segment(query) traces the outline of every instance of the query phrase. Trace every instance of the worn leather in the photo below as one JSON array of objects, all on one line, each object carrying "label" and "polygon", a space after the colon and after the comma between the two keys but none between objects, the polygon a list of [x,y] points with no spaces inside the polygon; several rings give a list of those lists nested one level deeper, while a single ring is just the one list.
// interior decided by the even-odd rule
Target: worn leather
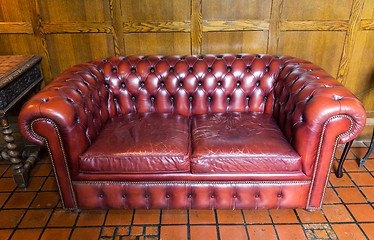
[{"label": "worn leather", "polygon": [[[336,144],[352,140],[362,131],[366,120],[365,111],[360,101],[341,84],[319,67],[306,61],[286,56],[281,56],[246,54],[227,54],[221,55],[165,56],[140,56],[116,57],[95,60],[89,63],[80,64],[67,70],[25,104],[19,116],[19,127],[22,134],[29,140],[36,143],[49,145],[53,163],[65,208],[83,208],[96,205],[86,204],[86,201],[100,202],[99,196],[84,193],[96,180],[112,178],[115,182],[140,180],[139,187],[146,187],[148,179],[167,179],[151,173],[147,174],[125,173],[116,174],[85,173],[80,171],[80,157],[92,146],[107,124],[118,116],[130,113],[170,113],[192,118],[196,115],[216,113],[255,112],[272,115],[283,134],[301,159],[301,169],[297,171],[289,171],[286,165],[281,174],[277,171],[262,173],[245,173],[231,172],[227,175],[238,174],[241,182],[251,175],[257,182],[272,180],[294,179],[301,176],[311,180],[308,196],[301,201],[299,207],[312,208],[320,208],[329,174]],[[199,178],[190,173],[170,173],[176,179],[191,179],[198,182]],[[208,206],[206,197],[195,199],[193,207]],[[278,185],[269,183],[269,187],[261,190],[263,195],[268,196]],[[210,172],[199,175],[205,181],[217,178],[216,174]],[[87,183],[81,183],[80,188],[76,188],[72,182],[81,179],[87,179]],[[140,206],[149,208],[157,206],[161,203],[149,202]],[[170,206],[178,206],[177,202],[185,198],[177,198]],[[111,183],[108,189],[114,189],[115,183]],[[290,207],[296,206],[292,204],[279,207]],[[157,183],[161,186],[169,186],[165,183]],[[114,204],[102,204],[110,208]],[[123,206],[136,207],[132,204]],[[174,191],[180,191],[175,188],[170,188]],[[225,205],[214,205],[221,208]],[[226,196],[227,201],[233,200]],[[292,194],[298,190],[291,190]],[[137,195],[137,191],[130,193]],[[275,204],[264,205],[270,207]]]},{"label": "worn leather", "polygon": [[193,173],[248,173],[253,172],[270,174],[274,172],[301,171],[301,157],[293,148],[280,130],[278,125],[270,114],[255,112],[243,112],[235,113],[212,113],[192,116],[192,146],[191,169]]},{"label": "worn leather", "polygon": [[87,150],[79,159],[80,172],[87,173],[157,173],[190,172],[190,167],[189,153],[190,145],[190,124],[189,119],[181,115],[176,114],[158,113],[130,113],[116,116],[109,120],[96,139]]}]

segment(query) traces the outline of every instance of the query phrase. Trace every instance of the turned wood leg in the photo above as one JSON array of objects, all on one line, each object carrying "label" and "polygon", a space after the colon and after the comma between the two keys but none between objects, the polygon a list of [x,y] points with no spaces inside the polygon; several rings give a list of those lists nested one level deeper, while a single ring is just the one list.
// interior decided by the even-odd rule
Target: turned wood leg
[{"label": "turned wood leg", "polygon": [[1,156],[6,160],[8,160],[11,162],[13,169],[13,178],[17,185],[21,188],[26,188],[28,183],[28,175],[29,171],[35,162],[38,157],[38,153],[31,153],[25,162],[23,163],[17,150],[17,146],[14,142],[13,132],[9,125],[6,114],[0,114],[0,120],[2,129],[3,137],[5,141],[6,146],[5,151],[1,152]]},{"label": "turned wood leg", "polygon": [[343,169],[343,164],[349,151],[354,140],[351,141],[347,143],[346,144],[340,160],[337,171],[336,170],[336,175],[339,179],[340,178],[343,176],[342,167]]},{"label": "turned wood leg", "polygon": [[363,158],[360,159],[360,166],[358,167],[362,168],[369,157],[374,147],[373,141],[374,139],[374,130],[373,128],[373,132],[371,141],[369,149]]}]

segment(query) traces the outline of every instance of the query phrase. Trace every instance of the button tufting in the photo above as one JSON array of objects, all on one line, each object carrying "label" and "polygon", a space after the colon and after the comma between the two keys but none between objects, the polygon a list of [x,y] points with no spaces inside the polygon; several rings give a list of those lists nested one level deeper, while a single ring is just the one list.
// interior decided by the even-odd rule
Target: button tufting
[{"label": "button tufting", "polygon": [[149,198],[149,195],[147,194],[146,193],[145,198]]},{"label": "button tufting", "polygon": [[155,72],[155,68],[153,66],[151,69],[150,67],[150,72],[153,72],[151,73]]},{"label": "button tufting", "polygon": [[236,198],[238,196],[234,195],[233,194],[233,198]]},{"label": "button tufting", "polygon": [[247,96],[246,99],[247,102],[249,102],[250,98],[250,96]]},{"label": "button tufting", "polygon": [[239,82],[238,80],[236,83],[236,86],[240,86],[241,84],[240,80]]},{"label": "button tufting", "polygon": [[174,68],[170,68],[169,70],[170,72],[174,72]]},{"label": "button tufting", "polygon": [[131,68],[131,72],[134,73],[136,72],[136,69],[135,68]]},{"label": "button tufting", "polygon": [[109,89],[109,84],[105,83],[107,84],[104,84],[105,88],[108,89]]},{"label": "button tufting", "polygon": [[161,81],[160,84],[160,86],[164,87],[165,85],[164,81]]},{"label": "button tufting", "polygon": [[103,198],[104,196],[103,192],[102,194],[101,192],[99,195],[99,198]]},{"label": "button tufting", "polygon": [[174,102],[172,101],[174,101],[174,97],[172,96],[170,96],[170,101]]},{"label": "button tufting", "polygon": [[117,101],[117,97],[113,97],[113,99],[116,103]]},{"label": "button tufting", "polygon": [[198,84],[198,86],[202,86],[202,81],[199,81]]},{"label": "button tufting", "polygon": [[232,97],[228,96],[226,97],[227,101],[230,101],[232,99],[230,98]]},{"label": "button tufting", "polygon": [[131,99],[134,103],[136,101],[136,97],[134,96],[132,96]]},{"label": "button tufting", "polygon": [[126,87],[125,83],[121,83],[121,87],[124,88]]},{"label": "button tufting", "polygon": [[227,67],[227,71],[230,72],[231,72],[232,68],[231,67]]},{"label": "button tufting", "polygon": [[213,195],[211,195],[211,198],[215,198],[215,196]]},{"label": "button tufting", "polygon": [[212,99],[212,98],[213,97],[209,96],[207,98],[210,103]]},{"label": "button tufting", "polygon": [[67,97],[67,101],[70,103],[72,103],[72,99],[68,98]]},{"label": "button tufting", "polygon": [[150,99],[153,103],[155,101],[155,97],[153,96],[151,96]]},{"label": "button tufting", "polygon": [[189,68],[189,72],[192,73],[193,72],[193,68]]},{"label": "button tufting", "polygon": [[268,97],[266,95],[264,98],[265,103],[268,99]]},{"label": "button tufting", "polygon": [[170,198],[170,197],[167,193],[166,198]]},{"label": "button tufting", "polygon": [[190,194],[189,193],[188,198],[192,198],[192,194]]},{"label": "button tufting", "polygon": [[183,82],[181,80],[179,83],[180,88],[181,87],[183,87]]},{"label": "button tufting", "polygon": [[117,72],[117,69],[116,68],[112,68],[112,72],[115,73]]},{"label": "button tufting", "polygon": [[279,194],[277,195],[279,199],[280,198],[282,197],[282,194]]},{"label": "button tufting", "polygon": [[256,58],[261,58],[261,56],[260,55],[256,55]]},{"label": "button tufting", "polygon": [[126,198],[126,195],[124,194],[122,194],[122,198]]},{"label": "button tufting", "polygon": [[141,87],[144,87],[145,85],[145,83],[143,81],[140,83]]},{"label": "button tufting", "polygon": [[208,69],[208,72],[212,72],[212,68],[210,66]]},{"label": "button tufting", "polygon": [[189,101],[192,102],[193,100],[193,96],[189,96]]},{"label": "button tufting", "polygon": [[269,71],[269,67],[267,66],[265,69],[266,73],[267,72]]},{"label": "button tufting", "polygon": [[247,67],[246,70],[246,72],[250,72],[251,68],[249,67]]},{"label": "button tufting", "polygon": [[258,87],[260,85],[260,81],[258,81],[260,80],[256,81],[256,86]]},{"label": "button tufting", "polygon": [[217,83],[218,86],[221,86],[222,84],[221,80],[220,82],[219,80]]},{"label": "button tufting", "polygon": [[256,194],[255,197],[258,198],[259,198],[259,194]]}]

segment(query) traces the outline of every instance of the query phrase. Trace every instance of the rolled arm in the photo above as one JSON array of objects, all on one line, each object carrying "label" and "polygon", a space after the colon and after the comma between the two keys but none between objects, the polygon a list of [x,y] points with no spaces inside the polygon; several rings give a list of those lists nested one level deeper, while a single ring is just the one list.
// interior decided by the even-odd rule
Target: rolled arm
[{"label": "rolled arm", "polygon": [[[46,140],[55,136],[55,133],[48,134],[48,131],[38,131],[38,129],[43,129],[43,125],[53,124],[55,126],[62,143],[68,153],[76,156],[82,153],[95,138],[109,116],[108,109],[108,94],[103,83],[104,79],[103,75],[99,72],[97,66],[93,63],[81,64],[69,69],[49,84],[41,91],[30,99],[23,107],[19,116],[19,128],[21,133],[30,141],[40,145],[46,144]],[[37,122],[38,128],[34,126]]]},{"label": "rolled arm", "polygon": [[352,140],[360,134],[364,127],[366,122],[366,115],[364,107],[358,99],[347,89],[321,68],[309,62],[302,60],[289,57],[284,57],[285,64],[279,76],[278,82],[274,92],[274,106],[273,115],[283,132],[297,152],[302,156],[302,171],[312,178],[312,186],[311,190],[313,198],[308,201],[308,208],[317,208],[321,207],[322,202],[333,160],[337,143],[345,143]]}]

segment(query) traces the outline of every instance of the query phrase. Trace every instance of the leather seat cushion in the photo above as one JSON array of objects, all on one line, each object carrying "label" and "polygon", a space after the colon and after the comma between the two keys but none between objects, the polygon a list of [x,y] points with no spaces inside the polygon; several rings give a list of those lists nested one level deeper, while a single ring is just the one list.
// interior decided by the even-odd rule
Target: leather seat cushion
[{"label": "leather seat cushion", "polygon": [[131,113],[117,116],[107,121],[99,135],[88,149],[80,158],[79,168],[81,172],[95,173],[157,173],[186,172],[190,171],[189,153],[190,145],[190,122],[188,118],[177,114],[159,113]]},{"label": "leather seat cushion", "polygon": [[191,171],[195,173],[242,173],[265,172],[269,173],[297,171],[301,171],[301,156],[295,151],[281,131],[278,125],[271,115],[262,113],[250,112],[246,112],[234,113],[212,113],[192,116],[192,148]]}]

